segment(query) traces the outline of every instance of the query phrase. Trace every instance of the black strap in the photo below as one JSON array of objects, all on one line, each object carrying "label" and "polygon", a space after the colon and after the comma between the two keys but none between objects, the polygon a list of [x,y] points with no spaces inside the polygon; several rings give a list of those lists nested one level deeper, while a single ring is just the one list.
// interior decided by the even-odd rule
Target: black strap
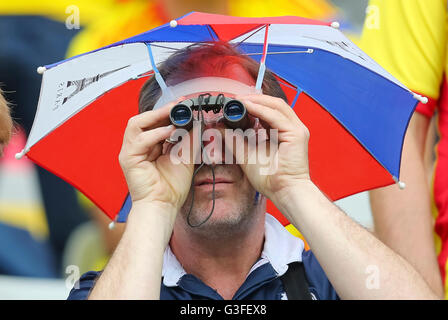
[{"label": "black strap", "polygon": [[293,262],[288,265],[288,269],[285,274],[280,277],[287,296],[288,300],[312,300],[311,293],[310,295],[308,280],[307,282],[305,271],[302,262]]}]

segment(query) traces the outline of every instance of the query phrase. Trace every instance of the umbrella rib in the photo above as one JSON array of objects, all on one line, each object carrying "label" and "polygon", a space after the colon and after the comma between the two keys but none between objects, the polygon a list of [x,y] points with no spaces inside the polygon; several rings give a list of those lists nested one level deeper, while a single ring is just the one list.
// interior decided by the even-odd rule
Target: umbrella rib
[{"label": "umbrella rib", "polygon": [[151,43],[152,46],[157,47],[163,48],[166,49],[175,51],[180,49],[177,48],[174,48],[166,46],[159,45]]},{"label": "umbrella rib", "polygon": [[[304,51],[290,51],[272,52],[267,52],[266,55],[277,54],[286,54],[303,53],[313,53],[314,50],[312,49],[308,49]],[[263,52],[259,53],[245,53],[244,55],[250,56],[257,55],[263,55]]]},{"label": "umbrella rib", "polygon": [[256,30],[247,37],[234,45],[234,47],[236,47],[240,45],[255,34],[261,30],[267,27],[265,26],[267,25],[263,25],[263,26]]},{"label": "umbrella rib", "polygon": [[210,25],[207,24],[206,26],[211,38],[215,41],[220,40],[218,39],[220,38],[216,39],[215,38],[213,35],[212,29],[213,30],[210,26]]}]

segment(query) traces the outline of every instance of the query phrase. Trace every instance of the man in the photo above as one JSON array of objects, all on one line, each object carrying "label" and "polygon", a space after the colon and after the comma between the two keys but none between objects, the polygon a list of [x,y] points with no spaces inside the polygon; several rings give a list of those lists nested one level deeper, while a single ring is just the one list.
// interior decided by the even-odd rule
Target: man
[{"label": "man", "polygon": [[[270,95],[247,95],[235,97],[244,103],[250,115],[272,129],[278,130],[277,170],[271,175],[260,175],[261,163],[250,164],[242,160],[250,158],[256,150],[248,146],[246,154],[242,155],[232,149],[239,164],[215,164],[215,189],[210,168],[205,166],[193,177],[195,166],[192,162],[175,164],[163,145],[175,130],[168,120],[170,111],[177,101],[172,102],[159,109],[151,110],[160,96],[160,90],[153,78],[142,88],[140,100],[140,114],[129,120],[119,158],[132,197],[132,207],[122,239],[102,274],[90,271],[81,278],[78,289],[72,289],[69,299],[271,299],[294,298],[287,294],[281,278],[293,262],[301,262],[304,268],[310,297],[318,299],[395,299],[400,298],[423,299],[436,297],[421,277],[409,264],[348,217],[327,199],[310,180],[308,165],[308,130],[284,100],[284,95],[272,74],[267,72],[263,84],[263,92]],[[254,86],[259,65],[227,44],[193,46],[179,51],[163,63],[159,70],[169,86],[200,77],[223,77],[239,81],[244,85]],[[302,241],[292,236],[272,217],[265,214],[267,197],[273,201],[291,223],[302,231],[312,250],[304,253]],[[379,270],[379,285],[374,288],[366,284],[368,270],[373,266]],[[213,116],[205,113],[205,131],[211,126],[223,131],[223,123],[208,121]],[[206,220],[213,207],[213,213],[206,222],[197,227],[191,227]],[[184,137],[180,143],[186,146],[190,140]],[[189,215],[194,192],[193,211]],[[225,149],[233,143],[224,141]]]},{"label": "man", "polygon": [[[373,190],[370,195],[375,226],[375,232],[382,241],[409,261],[422,275],[435,292],[448,298],[448,180],[448,164],[447,149],[448,128],[447,117],[448,109],[446,73],[448,62],[446,53],[447,39],[447,0],[426,1],[422,0],[372,0],[369,4],[368,14],[362,36],[362,48],[388,71],[412,90],[429,98],[428,104],[419,103],[410,123],[404,145],[401,173],[407,188],[400,190],[395,186]],[[433,141],[426,147],[427,134],[430,121],[437,107],[438,114],[436,119],[440,140],[436,148],[437,158],[430,192],[424,164],[425,148],[434,149]]]}]

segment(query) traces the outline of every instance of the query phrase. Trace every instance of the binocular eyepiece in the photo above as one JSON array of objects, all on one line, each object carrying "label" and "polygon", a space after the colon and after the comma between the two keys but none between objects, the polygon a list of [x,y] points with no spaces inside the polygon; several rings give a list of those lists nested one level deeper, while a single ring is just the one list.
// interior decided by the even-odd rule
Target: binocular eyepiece
[{"label": "binocular eyepiece", "polygon": [[193,110],[199,110],[199,107],[206,112],[212,111],[217,113],[223,110],[223,121],[226,126],[233,129],[241,128],[242,129],[246,129],[249,125],[249,120],[246,108],[243,103],[238,100],[226,97],[221,94],[217,96],[213,96],[209,95],[187,100],[181,102],[173,107],[170,112],[170,120],[172,124],[178,128],[189,130],[193,127]]}]

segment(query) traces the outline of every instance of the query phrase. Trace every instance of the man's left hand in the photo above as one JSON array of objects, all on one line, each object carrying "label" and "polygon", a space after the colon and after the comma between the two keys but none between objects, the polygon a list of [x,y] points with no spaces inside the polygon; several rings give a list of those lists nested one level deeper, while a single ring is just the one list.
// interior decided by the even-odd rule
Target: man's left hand
[{"label": "man's left hand", "polygon": [[[310,182],[308,159],[308,151],[309,131],[301,121],[290,106],[282,99],[266,95],[249,95],[237,97],[246,107],[249,114],[260,119],[263,123],[267,124],[270,128],[268,135],[272,136],[272,130],[276,128],[278,135],[278,146],[271,146],[268,140],[266,146],[270,161],[269,175],[263,173],[263,169],[267,169],[265,164],[261,163],[257,157],[258,147],[250,145],[246,141],[245,146],[247,151],[244,155],[245,159],[237,159],[249,180],[255,189],[270,199],[274,202],[283,201],[289,196],[289,191],[293,189],[299,183],[305,181]],[[256,159],[255,163],[247,160],[249,159]]]}]

